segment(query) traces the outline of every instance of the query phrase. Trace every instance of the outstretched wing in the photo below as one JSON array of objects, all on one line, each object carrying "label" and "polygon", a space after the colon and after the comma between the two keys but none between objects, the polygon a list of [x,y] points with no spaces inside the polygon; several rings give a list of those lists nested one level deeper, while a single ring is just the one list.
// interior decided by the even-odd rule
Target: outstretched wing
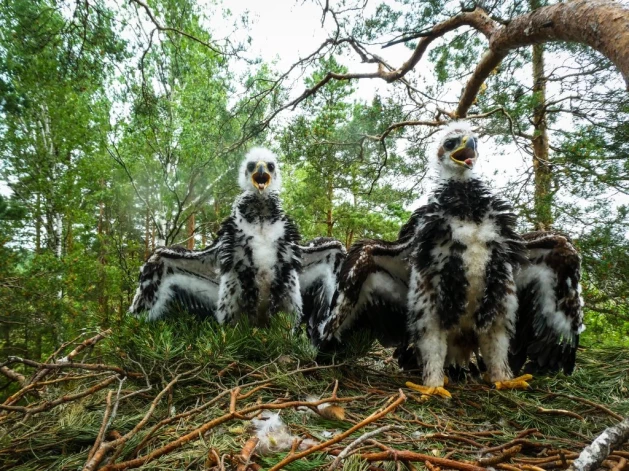
[{"label": "outstretched wing", "polygon": [[406,315],[407,295],[410,271],[407,259],[413,248],[409,237],[395,242],[389,242],[378,240],[362,240],[352,246],[341,268],[338,288],[330,315],[319,327],[319,343],[324,344],[335,341],[342,342],[344,334],[350,330],[370,329],[384,346],[396,346],[405,341],[406,333]]},{"label": "outstretched wing", "polygon": [[302,320],[306,325],[309,338],[314,341],[318,326],[328,317],[329,309],[337,284],[341,264],[347,253],[345,248],[341,242],[332,238],[318,237],[300,247],[302,260],[302,269],[299,279],[303,308],[303,315]]},{"label": "outstretched wing", "polygon": [[218,255],[218,241],[202,251],[191,251],[179,246],[163,247],[157,248],[141,268],[138,287],[129,311],[135,315],[148,310],[150,320],[158,319],[171,309],[178,306],[192,313],[203,317],[214,315],[218,297],[219,275],[217,253]]},{"label": "outstretched wing", "polygon": [[567,375],[573,372],[580,333],[584,330],[583,321],[583,302],[580,283],[581,269],[581,259],[571,240],[561,233],[549,231],[537,231],[522,235],[529,252],[530,265],[522,267],[516,278],[519,304],[516,334],[512,341],[510,363],[514,374],[530,359],[530,369],[540,371],[555,371],[563,370]]}]

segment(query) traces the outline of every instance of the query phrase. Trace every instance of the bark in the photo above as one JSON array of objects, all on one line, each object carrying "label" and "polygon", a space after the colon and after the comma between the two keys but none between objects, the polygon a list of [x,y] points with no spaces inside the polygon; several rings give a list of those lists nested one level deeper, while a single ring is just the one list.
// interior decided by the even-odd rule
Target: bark
[{"label": "bark", "polygon": [[333,200],[333,188],[331,178],[328,182],[327,193],[327,200],[328,206],[326,214],[327,237],[332,237],[333,233],[333,228],[334,224],[333,217],[333,206],[332,208]]},{"label": "bark", "polygon": [[150,253],[150,239],[151,235],[150,228],[150,212],[147,206],[145,217],[145,241],[144,260],[148,260]]},{"label": "bark", "polygon": [[152,252],[155,250],[156,246],[156,231],[155,224],[153,224],[151,228],[151,242],[150,251]]},{"label": "bark", "polygon": [[195,216],[193,212],[188,218],[187,221],[187,248],[190,250],[194,250],[195,245],[195,241],[194,237],[195,233]]},{"label": "bark", "polygon": [[[547,128],[546,105],[546,83],[544,65],[544,44],[534,44],[532,50],[533,86],[533,92],[535,100],[535,107],[533,112],[534,137],[532,142],[533,152],[533,164],[535,180],[534,205],[535,213],[535,225],[537,230],[549,230],[552,225],[552,194],[551,190],[552,168],[550,162],[549,145]],[[531,10],[539,9],[542,5],[542,0],[530,0]]]},{"label": "bark", "polygon": [[528,14],[519,16],[506,25],[495,29],[489,40],[489,48],[475,69],[462,94],[456,114],[460,117],[465,117],[486,78],[510,52],[518,48],[548,42],[561,41],[581,43],[589,46],[601,53],[614,63],[621,73],[629,90],[629,10],[620,3],[612,0],[576,0],[540,8]]},{"label": "bark", "polygon": [[42,228],[41,205],[41,196],[38,192],[36,198],[35,223],[35,252],[40,254],[41,250],[41,238]]},{"label": "bark", "polygon": [[609,455],[611,451],[618,448],[629,439],[629,418],[625,418],[623,421],[616,425],[608,428],[592,442],[592,444],[586,447],[575,461],[570,469],[572,471],[591,471],[599,468],[603,462]]},{"label": "bark", "polygon": [[352,228],[348,233],[346,239],[346,248],[349,250],[353,242],[354,235],[354,231]]}]

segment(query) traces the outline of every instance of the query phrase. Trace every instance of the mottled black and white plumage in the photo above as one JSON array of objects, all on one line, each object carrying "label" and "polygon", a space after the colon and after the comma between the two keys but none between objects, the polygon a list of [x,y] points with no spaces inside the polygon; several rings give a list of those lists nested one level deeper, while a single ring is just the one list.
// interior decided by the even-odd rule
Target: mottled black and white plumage
[{"label": "mottled black and white plumage", "polygon": [[264,149],[253,149],[247,156],[240,170],[240,185],[243,191],[233,204],[232,214],[222,225],[218,235],[220,273],[219,298],[216,317],[220,323],[230,323],[238,320],[241,314],[248,315],[254,324],[265,325],[271,316],[281,311],[295,314],[297,323],[302,317],[302,303],[299,285],[299,273],[301,269],[301,254],[298,244],[300,237],[297,227],[283,211],[279,195],[279,169],[275,155]]},{"label": "mottled black and white plumage", "polygon": [[202,316],[211,316],[221,323],[234,323],[244,314],[256,325],[265,325],[270,317],[280,311],[294,314],[296,324],[303,319],[302,289],[306,300],[306,318],[315,318],[327,309],[335,288],[336,275],[345,251],[340,242],[321,238],[301,247],[299,232],[292,220],[284,213],[279,196],[280,172],[276,156],[269,150],[254,147],[247,155],[239,171],[239,182],[242,192],[233,204],[231,215],[222,223],[217,238],[211,246],[201,251],[191,251],[178,247],[158,248],[141,269],[140,283],[130,310],[132,313],[149,312],[149,319],[157,319],[177,306]]},{"label": "mottled black and white plumage", "polygon": [[467,366],[473,353],[479,349],[487,368],[488,379],[493,382],[502,382],[511,379],[512,375],[508,363],[509,342],[515,331],[517,308],[515,277],[520,265],[526,262],[523,240],[515,231],[516,218],[507,202],[493,195],[488,186],[474,175],[472,170],[477,158],[477,140],[466,123],[452,123],[445,130],[437,152],[440,169],[441,182],[426,206],[419,209],[419,223],[415,231],[414,250],[410,257],[411,275],[409,284],[408,325],[411,341],[419,352],[423,369],[423,384],[430,387],[441,387],[444,383],[444,366],[454,364]]},{"label": "mottled black and white plumage", "polygon": [[402,227],[397,241],[369,239],[362,240],[352,245],[339,273],[338,289],[333,302],[330,314],[319,326],[315,339],[318,346],[325,350],[335,343],[342,343],[347,334],[357,330],[369,330],[382,345],[389,347],[403,344],[406,337],[407,311],[407,296],[410,268],[407,260],[413,248],[412,243],[413,229],[417,219],[415,215]]},{"label": "mottled black and white plumage", "polygon": [[522,268],[516,277],[516,281],[519,304],[516,334],[512,340],[510,364],[513,371],[517,373],[528,360],[526,369],[532,372],[556,372],[561,370],[570,375],[574,369],[580,333],[584,330],[583,321],[583,302],[580,283],[581,267],[581,259],[573,243],[566,235],[552,231],[535,231],[523,235],[528,252],[530,264]]},{"label": "mottled black and white plumage", "polygon": [[136,314],[148,311],[150,320],[156,320],[168,312],[178,308],[185,309],[192,313],[203,317],[214,316],[218,299],[219,283],[220,275],[218,265],[218,247],[216,243],[201,251],[191,251],[179,246],[157,248],[141,268],[138,287],[129,311]]},{"label": "mottled black and white plumage", "polygon": [[[415,211],[395,242],[363,241],[352,247],[341,271],[337,301],[328,320],[322,328],[322,339],[340,338],[347,329],[361,326],[359,318],[382,332],[389,346],[397,344],[403,352],[407,344],[418,355],[417,360],[423,367],[423,383],[431,387],[443,387],[444,367],[450,365],[468,365],[472,354],[480,350],[487,366],[491,381],[503,381],[512,378],[508,363],[509,342],[515,330],[517,301],[514,277],[521,263],[526,262],[523,240],[515,231],[515,217],[509,204],[493,195],[487,186],[471,172],[477,158],[477,140],[466,123],[453,123],[446,128],[437,153],[441,182],[427,204]],[[381,330],[381,325],[389,325],[388,329]]]},{"label": "mottled black and white plumage", "polygon": [[354,244],[341,268],[338,290],[329,317],[320,327],[320,342],[344,342],[346,333],[365,328],[372,330],[384,346],[397,346],[396,354],[401,365],[409,368],[424,367],[424,383],[430,386],[442,386],[444,366],[454,370],[467,367],[473,354],[478,358],[481,352],[492,381],[501,381],[511,377],[510,364],[515,374],[526,361],[538,370],[564,368],[568,373],[572,369],[583,318],[580,294],[580,257],[567,237],[551,232],[537,232],[519,236],[515,231],[515,216],[506,202],[492,194],[488,187],[470,172],[476,161],[476,140],[466,124],[454,123],[445,130],[437,151],[441,181],[428,204],[416,210],[401,230],[397,241],[364,240]]},{"label": "mottled black and white plumage", "polygon": [[302,256],[302,271],[299,278],[301,290],[303,307],[303,321],[306,325],[308,336],[314,343],[318,345],[318,327],[327,319],[329,311],[336,290],[341,265],[347,254],[345,247],[340,241],[327,237],[318,237],[300,247]]}]

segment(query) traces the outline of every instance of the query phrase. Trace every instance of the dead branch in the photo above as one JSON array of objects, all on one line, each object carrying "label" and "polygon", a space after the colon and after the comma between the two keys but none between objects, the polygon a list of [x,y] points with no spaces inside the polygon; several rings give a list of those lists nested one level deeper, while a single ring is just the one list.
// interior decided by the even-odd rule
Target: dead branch
[{"label": "dead branch", "polygon": [[21,374],[5,366],[0,366],[0,373],[2,374],[11,380],[19,383],[23,387],[27,385],[27,381],[25,377]]},{"label": "dead branch", "polygon": [[600,410],[604,412],[614,418],[620,421],[624,420],[624,417],[614,412],[608,408],[600,404],[594,402],[590,400],[576,396],[555,392],[545,391],[540,389],[536,389],[533,391],[541,392],[545,393],[554,397],[564,397],[570,399],[574,401],[580,402]]},{"label": "dead branch", "polygon": [[[93,346],[111,333],[111,329],[108,329],[90,338],[85,340],[69,353],[66,357],[61,360],[62,362],[71,361],[77,355],[86,348]],[[54,370],[51,368],[44,368],[34,374],[29,383],[35,383],[40,381],[51,372]],[[55,352],[46,362],[54,360],[57,354],[59,354],[61,350],[67,346],[67,344],[65,344]]]},{"label": "dead branch", "polygon": [[281,461],[270,469],[269,471],[276,471],[283,468],[288,464],[294,461],[302,458],[314,452],[328,447],[329,446],[339,442],[356,431],[378,420],[397,408],[401,404],[407,399],[404,393],[400,389],[398,398],[387,407],[379,412],[372,414],[365,419],[344,432],[334,437],[329,440],[302,452],[287,456]]},{"label": "dead branch", "polygon": [[51,370],[57,370],[73,368],[74,369],[83,369],[93,371],[109,371],[117,373],[122,376],[126,376],[138,378],[143,376],[141,373],[131,372],[117,366],[102,364],[89,364],[69,362],[48,364],[37,362],[32,360],[14,356],[10,356],[9,359],[9,363],[21,363],[28,366]]},{"label": "dead branch", "polygon": [[[79,393],[75,394],[62,396],[52,401],[46,401],[36,406],[24,406],[0,405],[0,410],[3,410],[11,412],[20,412],[26,414],[34,414],[49,410],[61,404],[73,401],[91,395],[113,383],[118,377],[114,375],[99,383]],[[4,420],[7,416],[2,417]]]},{"label": "dead branch", "polygon": [[112,404],[112,400],[113,390],[110,390],[107,395],[106,402],[106,407],[103,415],[103,419],[96,439],[93,445],[88,454],[88,460],[91,459],[95,452],[100,446],[105,436],[105,433],[111,412]]},{"label": "dead branch", "polygon": [[508,448],[498,455],[490,457],[482,458],[477,461],[480,466],[494,466],[505,461],[509,459],[521,451],[522,447],[521,445],[515,445],[515,446]]},{"label": "dead branch", "polygon": [[[282,403],[259,404],[241,409],[233,412],[229,412],[206,423],[190,432],[167,444],[154,450],[150,453],[130,460],[118,463],[111,463],[99,469],[102,471],[109,471],[136,468],[167,454],[189,442],[202,436],[210,430],[217,426],[236,418],[248,418],[248,415],[263,410],[276,410],[289,408],[306,407],[315,407],[333,400],[337,402],[349,402],[364,398],[366,396],[355,396],[344,398],[326,398],[316,401],[294,401]],[[225,392],[225,395],[231,393],[231,390]],[[89,471],[86,466],[84,470]],[[136,426],[135,430],[140,428]]]},{"label": "dead branch", "polygon": [[539,442],[535,442],[528,440],[520,438],[516,438],[516,439],[501,445],[489,448],[482,449],[480,453],[491,453],[503,450],[503,449],[517,445],[521,445],[523,447],[538,448],[542,448],[546,446],[544,443]]},{"label": "dead branch", "polygon": [[485,471],[485,468],[470,463],[457,461],[409,451],[395,450],[390,448],[386,451],[371,453],[366,453],[358,455],[362,459],[369,462],[380,461],[398,461],[421,462],[423,463],[427,461],[435,465],[450,469],[456,469],[462,471]]},{"label": "dead branch", "polygon": [[544,414],[556,415],[560,415],[575,418],[584,422],[586,420],[581,416],[574,412],[562,409],[546,409],[542,407],[538,407],[537,412]]},{"label": "dead branch", "polygon": [[588,446],[583,450],[579,456],[573,463],[570,469],[576,471],[591,471],[598,468],[609,455],[612,450],[620,447],[623,443],[629,439],[629,418],[626,419],[614,426],[608,428],[601,434]]},{"label": "dead branch", "polygon": [[621,457],[617,465],[613,467],[611,471],[623,471],[625,468],[627,464],[627,459]]},{"label": "dead branch", "polygon": [[344,449],[343,449],[335,459],[333,463],[328,467],[328,471],[332,471],[338,467],[343,459],[345,459],[349,455],[351,451],[358,447],[360,444],[377,435],[394,429],[402,429],[402,426],[388,425],[366,433],[362,435],[351,443]]},{"label": "dead branch", "polygon": [[103,460],[108,452],[113,449],[119,447],[135,436],[140,429],[142,429],[152,416],[157,406],[165,394],[167,394],[174,385],[178,382],[182,375],[178,375],[158,394],[152,402],[151,405],[143,417],[130,432],[110,442],[102,443],[87,462],[83,469],[85,471],[92,471],[98,468],[99,465]]},{"label": "dead branch", "polygon": [[108,373],[103,371],[103,373],[99,373],[83,375],[68,375],[51,380],[28,384],[5,400],[4,405],[10,405],[16,402],[25,394],[29,392],[35,396],[40,397],[36,390],[40,388],[55,384],[72,381],[78,381],[91,378],[95,378]]},{"label": "dead branch", "polygon": [[259,440],[255,435],[247,441],[244,446],[241,453],[237,458],[239,463],[237,467],[237,471],[246,471],[249,465],[252,455],[255,450]]}]

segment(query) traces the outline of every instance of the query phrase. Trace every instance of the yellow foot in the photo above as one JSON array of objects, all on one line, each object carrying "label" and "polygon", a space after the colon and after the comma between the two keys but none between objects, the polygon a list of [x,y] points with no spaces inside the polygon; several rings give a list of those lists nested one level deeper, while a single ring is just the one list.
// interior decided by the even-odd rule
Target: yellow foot
[{"label": "yellow foot", "polygon": [[444,398],[451,398],[451,394],[445,388],[441,387],[432,387],[420,385],[407,381],[409,382],[405,382],[406,386],[421,393],[422,395],[427,396],[432,396],[436,395],[440,396]]},{"label": "yellow foot", "polygon": [[500,381],[494,382],[496,389],[528,389],[529,385],[527,381],[531,380],[534,377],[530,374],[527,374],[510,380]]}]

